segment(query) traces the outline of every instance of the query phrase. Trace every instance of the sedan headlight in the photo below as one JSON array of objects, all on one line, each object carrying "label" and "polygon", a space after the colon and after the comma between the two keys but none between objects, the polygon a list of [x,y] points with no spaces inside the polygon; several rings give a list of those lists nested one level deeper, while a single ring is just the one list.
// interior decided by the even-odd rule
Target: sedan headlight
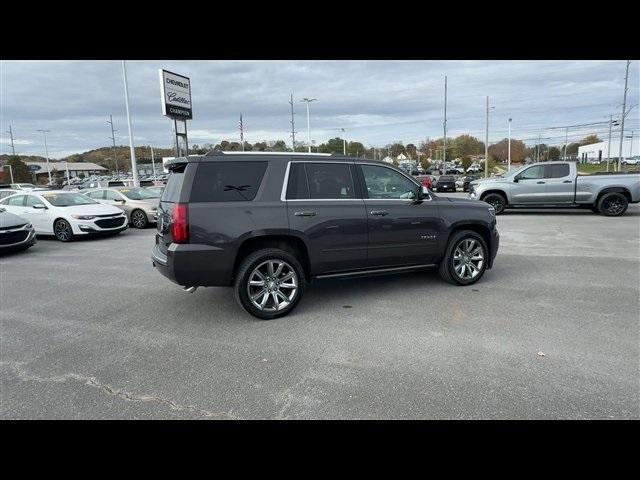
[{"label": "sedan headlight", "polygon": [[71,215],[73,218],[81,220],[91,220],[97,217],[94,216],[88,215]]}]

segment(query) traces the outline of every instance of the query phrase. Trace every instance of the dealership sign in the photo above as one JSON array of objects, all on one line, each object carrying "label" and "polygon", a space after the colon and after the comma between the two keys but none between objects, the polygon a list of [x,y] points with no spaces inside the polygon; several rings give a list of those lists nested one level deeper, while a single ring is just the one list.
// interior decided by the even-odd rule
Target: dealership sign
[{"label": "dealership sign", "polygon": [[41,166],[34,164],[28,166],[29,170],[33,172],[39,171],[41,168]]},{"label": "dealership sign", "polygon": [[191,87],[189,78],[166,70],[160,69],[159,71],[161,87],[161,91],[163,115],[178,120],[183,120],[192,119]]}]

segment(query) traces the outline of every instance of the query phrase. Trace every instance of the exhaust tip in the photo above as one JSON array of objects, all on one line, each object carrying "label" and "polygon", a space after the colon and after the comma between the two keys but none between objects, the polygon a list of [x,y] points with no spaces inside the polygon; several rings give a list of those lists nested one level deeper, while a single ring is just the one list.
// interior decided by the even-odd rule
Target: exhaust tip
[{"label": "exhaust tip", "polygon": [[189,293],[194,293],[198,287],[197,286],[185,287],[187,286],[183,287],[183,290]]}]

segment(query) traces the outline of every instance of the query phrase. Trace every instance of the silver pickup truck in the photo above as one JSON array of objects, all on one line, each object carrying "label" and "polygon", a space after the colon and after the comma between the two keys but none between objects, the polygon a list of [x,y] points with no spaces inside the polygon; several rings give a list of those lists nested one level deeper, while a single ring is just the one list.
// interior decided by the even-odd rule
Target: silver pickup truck
[{"label": "silver pickup truck", "polygon": [[495,207],[496,215],[508,208],[527,207],[574,207],[591,208],[594,212],[609,216],[618,216],[624,214],[629,203],[640,203],[640,173],[628,173],[577,175],[576,162],[559,162],[555,161],[530,164],[510,171],[501,177],[474,181],[470,185],[470,198],[484,201]]}]

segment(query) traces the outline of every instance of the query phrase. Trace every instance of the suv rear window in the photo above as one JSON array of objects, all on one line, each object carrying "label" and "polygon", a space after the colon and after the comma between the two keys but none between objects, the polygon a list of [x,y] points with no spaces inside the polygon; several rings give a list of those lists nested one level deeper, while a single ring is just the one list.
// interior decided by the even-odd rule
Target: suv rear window
[{"label": "suv rear window", "polygon": [[304,163],[292,163],[290,167],[288,185],[286,195],[286,199],[309,199],[309,190]]},{"label": "suv rear window", "polygon": [[[254,199],[264,176],[268,163],[264,161],[216,162],[199,163],[198,165],[191,192],[190,202],[215,202],[250,201]],[[168,183],[165,193],[170,188]]]}]

